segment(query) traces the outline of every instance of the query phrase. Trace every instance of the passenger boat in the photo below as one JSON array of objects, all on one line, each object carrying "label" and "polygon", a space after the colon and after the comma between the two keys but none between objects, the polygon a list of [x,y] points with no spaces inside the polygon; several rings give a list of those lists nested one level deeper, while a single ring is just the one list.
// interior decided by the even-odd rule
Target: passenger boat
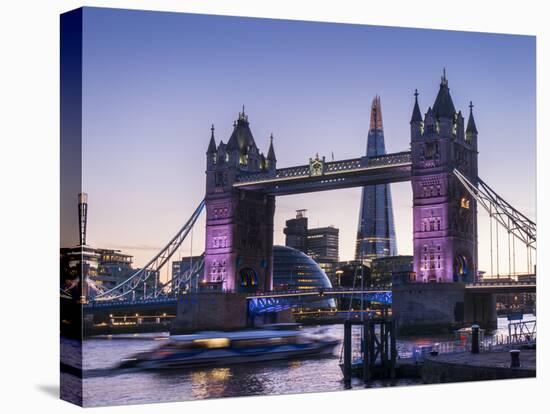
[{"label": "passenger boat", "polygon": [[161,369],[179,367],[185,367],[234,364],[239,363],[313,357],[332,354],[333,349],[341,341],[321,334],[309,334],[294,330],[275,328],[268,329],[231,332],[204,332],[195,334],[171,336],[166,343],[151,351],[143,352],[121,361],[120,368]]}]

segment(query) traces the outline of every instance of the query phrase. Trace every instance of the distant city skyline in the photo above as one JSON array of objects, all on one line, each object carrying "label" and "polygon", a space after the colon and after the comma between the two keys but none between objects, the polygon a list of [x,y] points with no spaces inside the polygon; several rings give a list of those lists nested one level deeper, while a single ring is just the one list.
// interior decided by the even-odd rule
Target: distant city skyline
[{"label": "distant city skyline", "polygon": [[[227,142],[238,112],[244,103],[257,145],[266,154],[272,132],[279,167],[304,164],[317,153],[330,159],[356,158],[364,154],[368,135],[371,100],[378,94],[383,107],[386,151],[391,152],[408,150],[410,139],[409,123],[417,87],[422,114],[434,103],[444,66],[455,105],[465,114],[472,99],[479,136],[479,175],[516,208],[535,220],[535,37],[293,21],[107,9],[84,8],[83,137],[83,190],[89,194],[88,243],[96,247],[120,249],[135,256],[135,266],[142,266],[177,232],[203,197],[207,148],[211,123],[215,124],[216,140]],[[277,197],[275,221],[275,244],[284,245],[284,221],[294,216],[294,209],[307,209],[311,227],[333,225],[340,229],[340,260],[353,259],[362,188]],[[412,254],[412,192],[409,183],[391,184],[397,244],[400,254]],[[480,270],[489,269],[488,220],[480,208],[479,233]],[[204,217],[200,218],[193,232],[193,255],[204,251]],[[180,255],[191,255],[190,240],[186,240]]]}]

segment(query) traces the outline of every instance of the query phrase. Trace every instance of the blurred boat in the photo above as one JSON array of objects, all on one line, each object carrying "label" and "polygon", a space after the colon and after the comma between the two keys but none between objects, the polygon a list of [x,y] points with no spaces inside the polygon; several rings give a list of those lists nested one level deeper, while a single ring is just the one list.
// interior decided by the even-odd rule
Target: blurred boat
[{"label": "blurred boat", "polygon": [[334,348],[339,344],[339,340],[323,334],[308,334],[292,329],[281,329],[281,327],[273,327],[269,329],[251,330],[232,332],[203,332],[195,334],[171,336],[167,341],[154,350],[140,353],[130,358],[123,359],[118,368],[162,369],[178,367],[186,367],[218,365],[314,357],[332,354]]}]

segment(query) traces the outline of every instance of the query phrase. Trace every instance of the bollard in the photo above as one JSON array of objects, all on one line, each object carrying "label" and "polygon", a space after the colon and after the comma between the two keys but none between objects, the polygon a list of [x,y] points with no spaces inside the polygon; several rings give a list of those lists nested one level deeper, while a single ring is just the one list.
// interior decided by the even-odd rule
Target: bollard
[{"label": "bollard", "polygon": [[351,321],[347,319],[344,323],[344,362],[344,383],[345,389],[351,389],[351,364],[352,328]]},{"label": "bollard", "polygon": [[470,328],[472,329],[471,344],[471,353],[474,354],[478,354],[479,352],[479,325],[475,324]]},{"label": "bollard", "polygon": [[370,320],[368,319],[363,322],[363,340],[362,347],[361,351],[363,360],[363,380],[366,387],[369,384],[370,378],[370,356],[368,353],[370,341],[373,341],[369,334]]},{"label": "bollard", "polygon": [[520,366],[520,350],[510,350],[511,363],[510,366],[512,368],[519,368]]}]

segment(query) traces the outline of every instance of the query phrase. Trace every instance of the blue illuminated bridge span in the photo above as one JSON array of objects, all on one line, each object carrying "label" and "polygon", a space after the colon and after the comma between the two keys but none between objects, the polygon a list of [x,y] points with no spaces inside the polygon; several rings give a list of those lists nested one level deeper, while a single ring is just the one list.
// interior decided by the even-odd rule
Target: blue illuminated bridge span
[{"label": "blue illuminated bridge span", "polygon": [[[258,314],[275,312],[304,306],[309,307],[327,298],[343,297],[347,297],[358,300],[362,299],[366,302],[388,306],[392,306],[392,292],[391,287],[381,287],[362,289],[353,289],[339,288],[312,290],[277,292],[269,292],[247,296],[248,304],[248,311],[253,314]],[[536,291],[536,283],[534,275],[530,278],[526,277],[526,281],[481,282],[465,284],[466,291],[473,293],[489,293],[493,294],[512,293],[531,293]]]},{"label": "blue illuminated bridge span", "polygon": [[[259,314],[273,312],[305,306],[309,306],[318,302],[331,298],[346,297],[358,300],[362,299],[367,302],[391,305],[392,297],[391,287],[380,287],[365,289],[339,288],[328,288],[291,291],[276,291],[251,294],[246,297],[249,311],[253,314]],[[83,306],[87,311],[102,310],[124,312],[131,314],[137,311],[158,310],[173,310],[179,301],[196,300],[196,297],[189,298],[183,293],[177,297],[173,296],[162,296],[155,298],[144,298],[133,300],[91,301]],[[227,292],[218,292],[222,294]]]},{"label": "blue illuminated bridge span", "polygon": [[[364,289],[352,288],[328,288],[293,291],[276,291],[252,294],[247,297],[248,310],[250,314],[258,314],[278,312],[290,309],[304,307],[310,307],[329,298],[348,298],[392,307],[392,292],[391,287],[373,287]],[[98,311],[121,312],[132,314],[136,312],[145,312],[149,310],[174,312],[179,301],[190,300],[197,300],[187,298],[185,294],[181,294],[179,298],[174,296],[162,296],[155,298],[143,298],[135,300],[92,301],[84,305],[85,311]],[[536,287],[535,274],[531,278],[526,277],[524,281],[480,282],[465,284],[465,289],[472,293],[489,293],[493,294],[514,293],[536,293]]]},{"label": "blue illuminated bridge span", "polygon": [[247,297],[248,307],[249,313],[254,314],[271,313],[294,308],[305,307],[310,307],[328,298],[345,297],[358,300],[390,306],[392,302],[392,292],[390,287],[379,287],[381,288],[357,289],[335,288],[328,288],[316,290],[285,291],[281,292],[268,292],[260,294],[255,294]]}]

